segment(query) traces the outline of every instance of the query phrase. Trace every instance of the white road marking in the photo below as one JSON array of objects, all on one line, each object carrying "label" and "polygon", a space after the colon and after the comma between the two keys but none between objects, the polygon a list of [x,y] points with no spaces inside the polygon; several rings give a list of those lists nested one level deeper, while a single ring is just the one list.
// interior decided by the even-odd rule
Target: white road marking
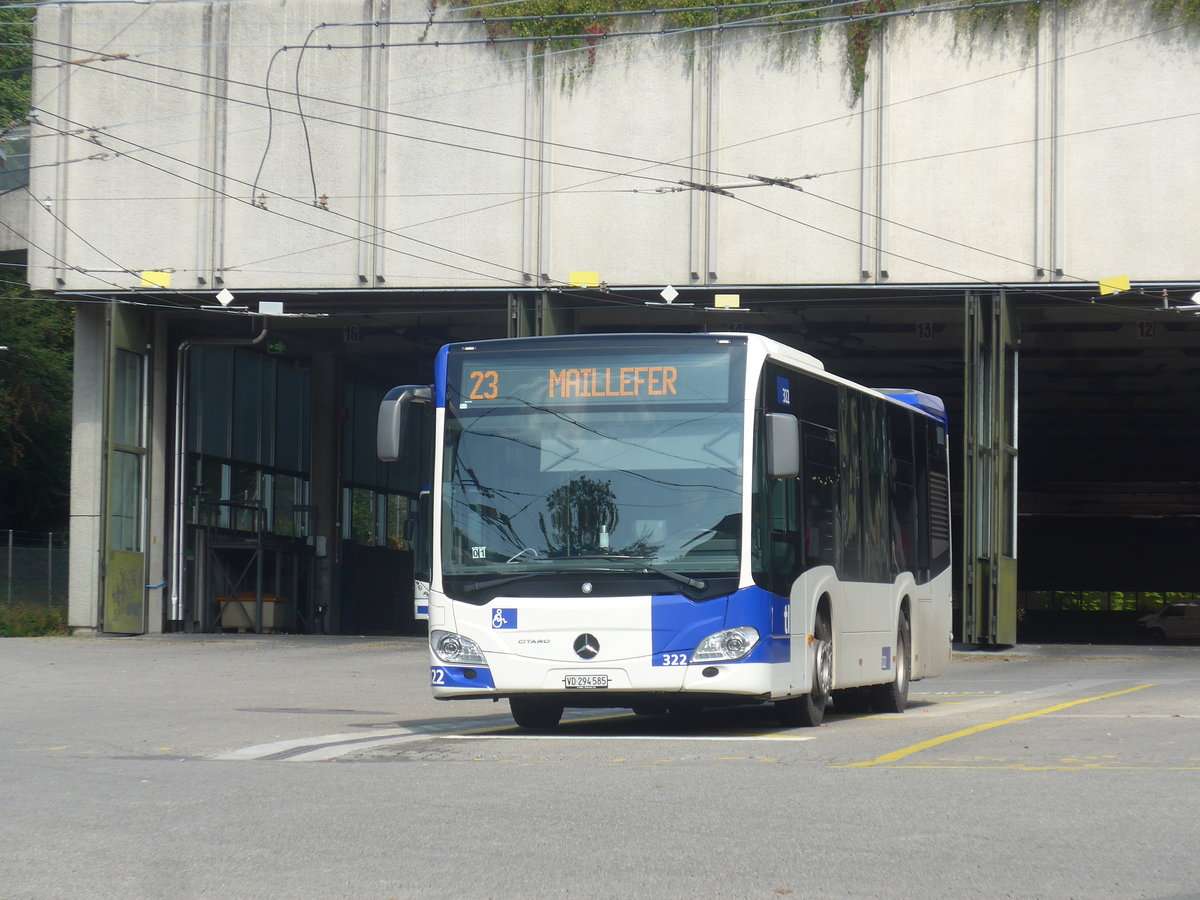
[{"label": "white road marking", "polygon": [[321,758],[324,750],[352,747],[374,746],[404,739],[429,736],[428,732],[418,732],[411,729],[403,728],[394,730],[373,732],[369,735],[357,734],[334,734],[279,741],[256,745],[213,756],[212,759],[224,761],[238,761],[268,759],[332,758],[339,754],[333,752]]},{"label": "white road marking", "polygon": [[[220,761],[249,761],[253,760],[297,762],[329,761],[351,753],[399,743],[436,738],[460,740],[554,740],[625,741],[642,740],[665,741],[702,741],[717,742],[750,741],[801,742],[814,740],[816,736],[786,733],[669,734],[638,734],[626,735],[554,733],[532,734],[519,731],[515,725],[499,723],[481,727],[461,720],[441,724],[373,731],[369,733],[342,733],[283,740],[250,746],[208,757]],[[627,714],[608,716],[583,715],[564,717],[563,726],[593,723],[621,718],[633,718]],[[469,730],[463,730],[469,723],[477,726]]]}]

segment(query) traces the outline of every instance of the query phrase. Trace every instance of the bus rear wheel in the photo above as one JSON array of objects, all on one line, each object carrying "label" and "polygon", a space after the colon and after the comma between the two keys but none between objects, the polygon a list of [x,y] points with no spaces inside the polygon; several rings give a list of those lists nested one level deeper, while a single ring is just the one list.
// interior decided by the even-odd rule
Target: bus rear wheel
[{"label": "bus rear wheel", "polygon": [[910,679],[909,653],[910,641],[910,632],[908,619],[902,614],[898,623],[895,659],[895,678],[892,683],[873,686],[871,700],[874,710],[879,713],[901,713],[906,709]]},{"label": "bus rear wheel", "polygon": [[775,702],[777,716],[781,725],[787,727],[814,727],[820,725],[831,693],[833,670],[832,637],[830,624],[826,617],[820,616],[815,624],[813,638],[813,663],[812,686],[809,692],[803,696]]},{"label": "bus rear wheel", "polygon": [[536,729],[548,729],[557,726],[563,713],[564,705],[545,698],[533,696],[515,696],[509,698],[511,714],[516,724],[521,728]]}]

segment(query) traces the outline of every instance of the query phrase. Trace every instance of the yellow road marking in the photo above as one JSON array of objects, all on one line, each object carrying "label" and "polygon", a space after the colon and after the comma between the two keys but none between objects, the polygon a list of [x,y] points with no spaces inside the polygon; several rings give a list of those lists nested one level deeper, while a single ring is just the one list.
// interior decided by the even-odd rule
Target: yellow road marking
[{"label": "yellow road marking", "polygon": [[1086,703],[1110,698],[1142,690],[1155,684],[1145,684],[1131,688],[1091,697],[1066,702],[1042,709],[975,726],[921,742],[880,756],[872,760],[837,766],[833,768],[871,767],[895,762],[917,753],[943,744],[1002,726],[1056,712]]},{"label": "yellow road marking", "polygon": [[1183,765],[1166,766],[1162,765],[1090,765],[1082,766],[1026,764],[998,765],[957,765],[913,763],[899,766],[896,768],[912,769],[977,771],[992,770],[1035,772],[1055,771],[1066,772],[1160,771],[1200,771],[1200,765],[1187,766]]}]

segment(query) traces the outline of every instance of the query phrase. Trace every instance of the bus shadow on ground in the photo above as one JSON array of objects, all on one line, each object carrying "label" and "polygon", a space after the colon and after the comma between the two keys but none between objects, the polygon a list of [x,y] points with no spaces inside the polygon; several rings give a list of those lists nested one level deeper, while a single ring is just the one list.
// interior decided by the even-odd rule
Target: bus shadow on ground
[{"label": "bus shadow on ground", "polygon": [[[811,739],[819,733],[819,728],[780,726],[773,704],[768,703],[754,704],[697,710],[691,709],[644,714],[636,714],[625,708],[568,710],[561,722],[556,727],[541,729],[522,728],[509,721],[460,732],[458,736],[505,738],[531,736],[570,738],[689,739],[770,738]],[[871,718],[880,715],[869,711],[839,713],[832,704],[826,712],[826,722]],[[909,710],[937,705],[931,701],[909,700]]]}]

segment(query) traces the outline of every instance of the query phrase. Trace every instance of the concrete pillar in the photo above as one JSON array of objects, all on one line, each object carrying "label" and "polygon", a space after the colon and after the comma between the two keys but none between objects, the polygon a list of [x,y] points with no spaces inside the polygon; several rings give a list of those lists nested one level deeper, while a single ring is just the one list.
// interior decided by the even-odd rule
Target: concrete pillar
[{"label": "concrete pillar", "polygon": [[162,633],[165,614],[165,599],[170,595],[167,580],[168,552],[167,523],[170,489],[168,474],[170,470],[167,436],[173,427],[172,408],[168,402],[171,392],[168,368],[170,354],[164,317],[158,315],[150,329],[151,339],[148,409],[146,511],[148,530],[146,542],[147,567],[146,618],[146,633]]},{"label": "concrete pillar", "polygon": [[312,438],[311,491],[312,503],[315,507],[312,518],[312,533],[316,550],[314,603],[327,611],[320,620],[326,633],[337,633],[338,561],[340,554],[340,427],[341,393],[340,370],[336,355],[328,352],[314,354],[312,361]]},{"label": "concrete pillar", "polygon": [[69,572],[68,595],[68,623],[73,632],[94,632],[99,629],[102,547],[105,397],[107,346],[107,307],[100,304],[82,304],[76,310],[74,348],[72,428]]}]

